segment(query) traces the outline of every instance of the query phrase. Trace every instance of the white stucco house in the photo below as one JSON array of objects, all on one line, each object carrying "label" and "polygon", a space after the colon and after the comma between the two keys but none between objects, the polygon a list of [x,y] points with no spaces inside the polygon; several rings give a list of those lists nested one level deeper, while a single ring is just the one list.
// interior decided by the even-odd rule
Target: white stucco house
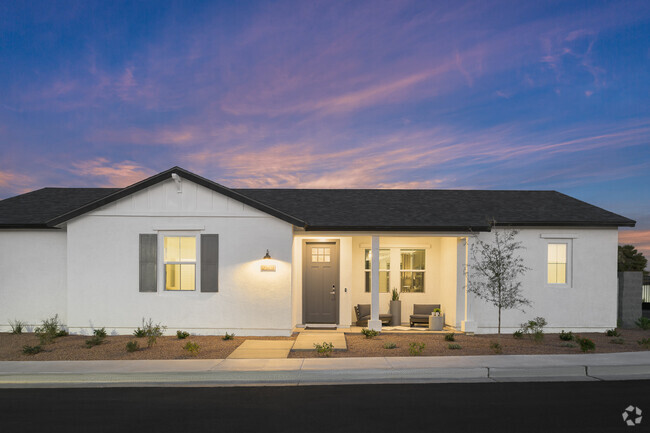
[{"label": "white stucco house", "polygon": [[619,226],[634,226],[634,221],[554,191],[382,190],[230,189],[176,166],[126,188],[45,188],[0,201],[0,331],[8,331],[9,320],[18,319],[33,325],[57,313],[71,333],[88,333],[95,327],[104,327],[111,333],[130,334],[146,317],[167,326],[170,333],[180,328],[196,334],[289,335],[295,327],[329,324],[344,328],[355,322],[354,304],[372,304],[371,328],[382,328],[377,314],[387,312],[392,288],[401,291],[402,322],[407,322],[414,304],[440,303],[447,325],[463,331],[486,333],[496,332],[497,316],[494,308],[467,293],[467,268],[473,236],[491,238],[489,221],[495,219],[499,227],[516,227],[526,249],[521,253],[530,270],[523,279],[524,295],[533,302],[525,313],[509,309],[503,315],[503,332],[511,332],[526,320],[539,315],[548,319],[548,330],[600,331],[617,326],[617,231]]}]

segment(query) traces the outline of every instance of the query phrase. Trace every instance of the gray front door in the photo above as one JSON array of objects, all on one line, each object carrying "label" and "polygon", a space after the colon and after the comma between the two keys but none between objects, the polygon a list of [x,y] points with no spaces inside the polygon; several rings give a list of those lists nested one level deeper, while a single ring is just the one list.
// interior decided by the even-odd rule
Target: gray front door
[{"label": "gray front door", "polygon": [[336,324],[338,320],[339,278],[339,256],[338,241],[320,242],[305,241],[303,251],[303,319],[305,324],[321,323],[326,324]]}]

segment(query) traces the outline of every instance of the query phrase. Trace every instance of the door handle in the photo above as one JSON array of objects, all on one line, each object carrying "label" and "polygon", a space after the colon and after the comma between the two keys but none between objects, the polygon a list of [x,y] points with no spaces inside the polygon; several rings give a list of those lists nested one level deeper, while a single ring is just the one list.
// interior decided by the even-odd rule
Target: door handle
[{"label": "door handle", "polygon": [[336,293],[336,289],[334,284],[332,287],[332,292],[331,290],[330,295],[335,295]]}]

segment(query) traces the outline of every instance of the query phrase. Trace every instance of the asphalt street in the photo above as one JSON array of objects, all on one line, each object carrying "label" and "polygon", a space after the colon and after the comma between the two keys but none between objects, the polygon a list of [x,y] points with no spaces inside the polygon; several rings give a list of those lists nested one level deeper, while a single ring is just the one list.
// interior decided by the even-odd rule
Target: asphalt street
[{"label": "asphalt street", "polygon": [[0,389],[0,432],[200,432],[477,432],[577,432],[650,431],[650,419],[642,419],[640,424],[627,426],[621,414],[631,405],[642,410],[644,415],[650,417],[650,381],[610,381],[602,382],[414,384],[283,387],[106,388],[56,389]]}]

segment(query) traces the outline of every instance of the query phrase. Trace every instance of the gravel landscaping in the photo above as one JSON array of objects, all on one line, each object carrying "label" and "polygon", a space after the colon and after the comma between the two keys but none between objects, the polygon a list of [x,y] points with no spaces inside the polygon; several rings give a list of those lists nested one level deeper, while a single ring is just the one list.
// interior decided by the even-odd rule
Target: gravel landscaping
[{"label": "gravel landscaping", "polygon": [[[425,334],[391,333],[386,332],[372,338],[368,339],[362,334],[346,334],[348,351],[333,351],[330,357],[361,357],[366,356],[375,357],[409,356],[409,343],[422,343],[426,344],[420,356],[451,356],[474,355],[492,355],[497,353],[490,347],[492,343],[498,341],[497,335],[477,335],[471,336],[460,334],[455,334],[454,341],[445,341],[445,334]],[[511,334],[501,336],[500,342],[502,349],[502,354],[512,355],[523,354],[574,354],[583,353],[575,342],[567,342],[560,340],[558,334],[545,334],[542,342],[536,342],[527,337],[516,339]],[[650,350],[639,345],[637,341],[641,339],[650,337],[650,330],[630,329],[619,329],[624,344],[616,344],[611,342],[615,337],[608,337],[603,333],[584,333],[579,335],[593,340],[596,346],[593,353],[628,352]],[[289,358],[311,358],[321,356],[313,350],[306,352],[291,352]],[[395,343],[396,347],[392,349],[387,349],[382,346],[388,343]],[[461,349],[449,349],[450,344],[459,344]],[[565,343],[572,343],[575,347],[564,347]]]},{"label": "gravel landscaping", "polygon": [[[89,336],[66,336],[56,338],[52,344],[42,345],[43,351],[33,355],[23,354],[23,345],[35,346],[39,344],[38,338],[32,333],[20,334],[0,333],[0,360],[40,361],[63,360],[127,360],[150,359],[224,359],[246,340],[295,340],[297,333],[290,337],[236,337],[231,340],[223,340],[221,336],[191,336],[186,339],[178,339],[174,336],[159,337],[153,348],[147,348],[147,339],[130,336],[107,336],[102,343],[91,348],[85,347]],[[582,354],[578,343],[559,340],[559,334],[545,334],[543,341],[537,342],[527,336],[517,340],[510,334],[504,335],[498,340],[496,335],[473,335],[454,334],[454,341],[445,341],[445,334],[385,333],[369,339],[359,333],[345,333],[348,351],[333,351],[330,357],[360,357],[409,356],[409,343],[424,343],[420,356],[492,355],[497,353],[490,345],[499,340],[502,354]],[[650,337],[650,330],[630,329],[619,329],[620,337],[609,337],[602,333],[584,333],[579,336],[590,338],[595,344],[594,353],[645,351],[649,349],[638,344],[638,340]],[[289,353],[289,358],[309,358],[322,356],[314,351],[299,351]],[[183,349],[187,342],[197,343],[201,348],[196,356]],[[126,343],[130,341],[137,341],[141,349],[131,353],[127,352]],[[393,342],[396,348],[388,349],[383,347]],[[461,347],[454,349],[448,347],[455,344]],[[623,344],[616,344],[612,341],[619,341]]]},{"label": "gravel landscaping", "polygon": [[[174,336],[159,337],[153,347],[147,349],[147,339],[130,336],[107,336],[101,344],[88,349],[85,342],[92,337],[75,335],[56,338],[52,344],[42,346],[43,352],[32,355],[23,354],[22,349],[24,345],[34,346],[39,344],[38,338],[32,333],[17,335],[6,333],[0,333],[0,360],[39,361],[68,360],[132,360],[155,359],[224,359],[246,340],[273,340],[277,339],[290,340],[296,337],[236,337],[231,340],[223,340],[221,336],[191,336],[185,339],[178,339]],[[197,343],[200,347],[198,354],[194,356],[183,348],[188,342]],[[137,341],[140,347],[137,351],[130,353],[126,351],[126,344],[130,341]]]}]

